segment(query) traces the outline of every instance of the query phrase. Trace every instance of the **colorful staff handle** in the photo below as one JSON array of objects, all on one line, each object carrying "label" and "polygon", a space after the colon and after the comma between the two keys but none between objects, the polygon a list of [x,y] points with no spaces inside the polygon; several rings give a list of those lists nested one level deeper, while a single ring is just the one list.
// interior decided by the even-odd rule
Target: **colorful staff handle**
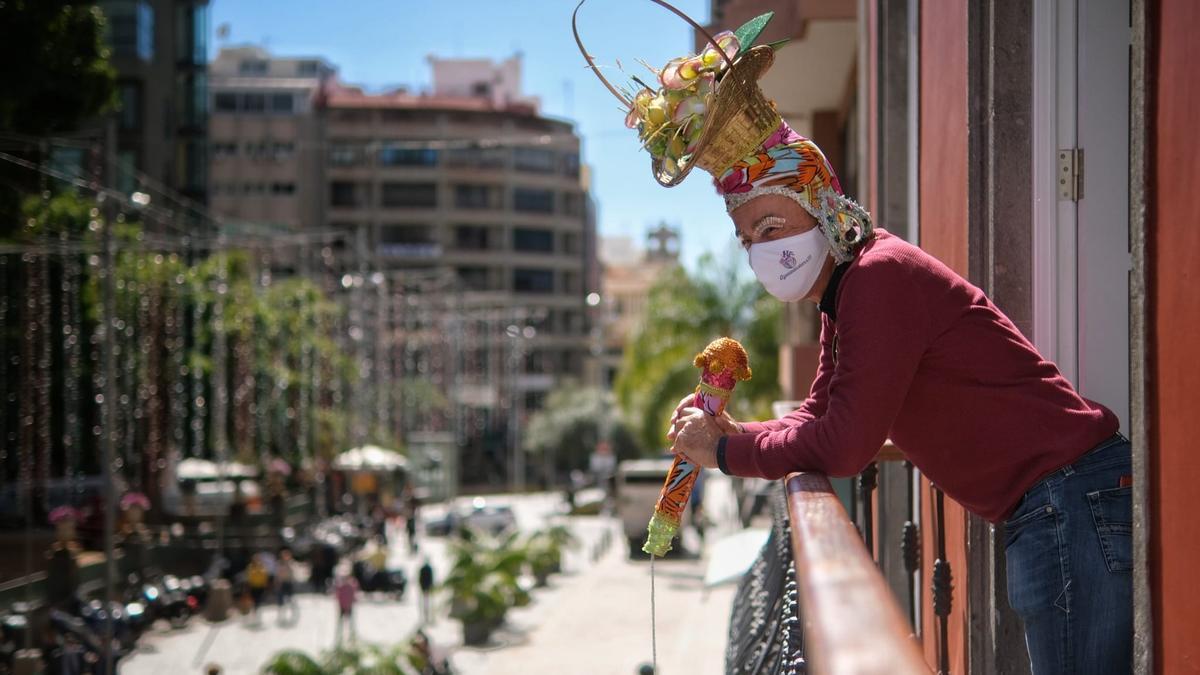
[{"label": "colorful staff handle", "polygon": [[[694,363],[701,371],[701,380],[694,394],[693,406],[717,417],[723,413],[737,381],[751,379],[747,353],[738,341],[728,338],[719,338],[711,343],[695,358]],[[682,515],[699,474],[700,468],[677,455],[668,473],[648,527],[648,536],[641,550],[653,556],[661,557],[671,550],[671,544],[680,527]]]}]

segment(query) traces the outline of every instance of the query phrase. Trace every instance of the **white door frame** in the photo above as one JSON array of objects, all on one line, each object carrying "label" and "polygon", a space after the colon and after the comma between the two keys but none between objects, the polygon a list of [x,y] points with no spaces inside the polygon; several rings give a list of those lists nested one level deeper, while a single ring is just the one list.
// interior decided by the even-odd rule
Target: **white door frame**
[{"label": "white door frame", "polygon": [[1077,207],[1075,202],[1058,200],[1057,149],[1076,147],[1077,137],[1076,52],[1077,0],[1035,0],[1033,11],[1032,187],[1033,341],[1043,357],[1055,362],[1065,377],[1073,383],[1078,383],[1077,268]]}]

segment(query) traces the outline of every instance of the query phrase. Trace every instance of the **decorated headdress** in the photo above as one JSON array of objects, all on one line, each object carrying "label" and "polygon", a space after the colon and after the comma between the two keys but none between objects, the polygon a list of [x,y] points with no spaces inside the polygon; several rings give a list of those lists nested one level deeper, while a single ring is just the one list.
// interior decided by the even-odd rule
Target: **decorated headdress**
[{"label": "decorated headdress", "polygon": [[793,131],[762,93],[758,81],[774,62],[775,52],[784,42],[753,45],[774,14],[759,15],[736,30],[712,34],[665,0],[650,0],[679,16],[705,37],[707,44],[701,54],[673,59],[661,69],[649,68],[657,77],[659,87],[652,87],[634,76],[630,88],[617,88],[606,79],[584,47],[577,28],[577,15],[585,0],[580,0],[571,19],[576,43],[592,71],[627,110],[626,126],[637,129],[644,148],[651,154],[652,175],[663,187],[675,187],[697,166],[713,176],[716,189],[724,198],[730,212],[756,197],[774,193],[794,200],[818,221],[839,263],[851,259],[856,248],[871,237],[873,229],[868,212],[844,195],[834,171],[816,144]]}]

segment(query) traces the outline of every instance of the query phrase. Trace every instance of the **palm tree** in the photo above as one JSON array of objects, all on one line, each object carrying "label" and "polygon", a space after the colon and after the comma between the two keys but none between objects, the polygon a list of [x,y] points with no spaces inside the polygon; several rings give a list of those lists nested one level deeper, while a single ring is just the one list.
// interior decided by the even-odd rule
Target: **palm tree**
[{"label": "palm tree", "polygon": [[740,385],[731,402],[730,413],[739,419],[757,419],[769,414],[771,401],[778,397],[778,363],[780,303],[766,295],[758,283],[745,275],[740,249],[719,260],[709,253],[699,260],[696,271],[689,272],[680,266],[664,270],[649,292],[644,317],[627,345],[615,385],[617,399],[642,445],[648,449],[663,448],[670,415],[681,397],[694,389],[699,375],[692,363],[695,354],[716,337],[727,336],[737,339],[746,347],[754,375],[751,380]]}]

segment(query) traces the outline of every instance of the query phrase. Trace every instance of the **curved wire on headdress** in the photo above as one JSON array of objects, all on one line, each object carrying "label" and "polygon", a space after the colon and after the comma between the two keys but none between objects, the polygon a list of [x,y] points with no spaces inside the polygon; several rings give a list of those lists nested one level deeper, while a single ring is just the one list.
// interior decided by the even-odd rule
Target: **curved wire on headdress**
[{"label": "curved wire on headdress", "polygon": [[[572,14],[572,30],[578,47],[588,64],[589,69],[597,76],[607,89],[627,107],[632,107],[632,102],[628,99],[602,75],[594,60],[584,47],[577,28],[577,15],[579,10],[587,0],[580,0]],[[663,0],[649,0],[676,14],[703,35],[725,61],[728,67],[732,67],[733,61],[718,44],[714,37],[703,27],[680,10]]]}]

